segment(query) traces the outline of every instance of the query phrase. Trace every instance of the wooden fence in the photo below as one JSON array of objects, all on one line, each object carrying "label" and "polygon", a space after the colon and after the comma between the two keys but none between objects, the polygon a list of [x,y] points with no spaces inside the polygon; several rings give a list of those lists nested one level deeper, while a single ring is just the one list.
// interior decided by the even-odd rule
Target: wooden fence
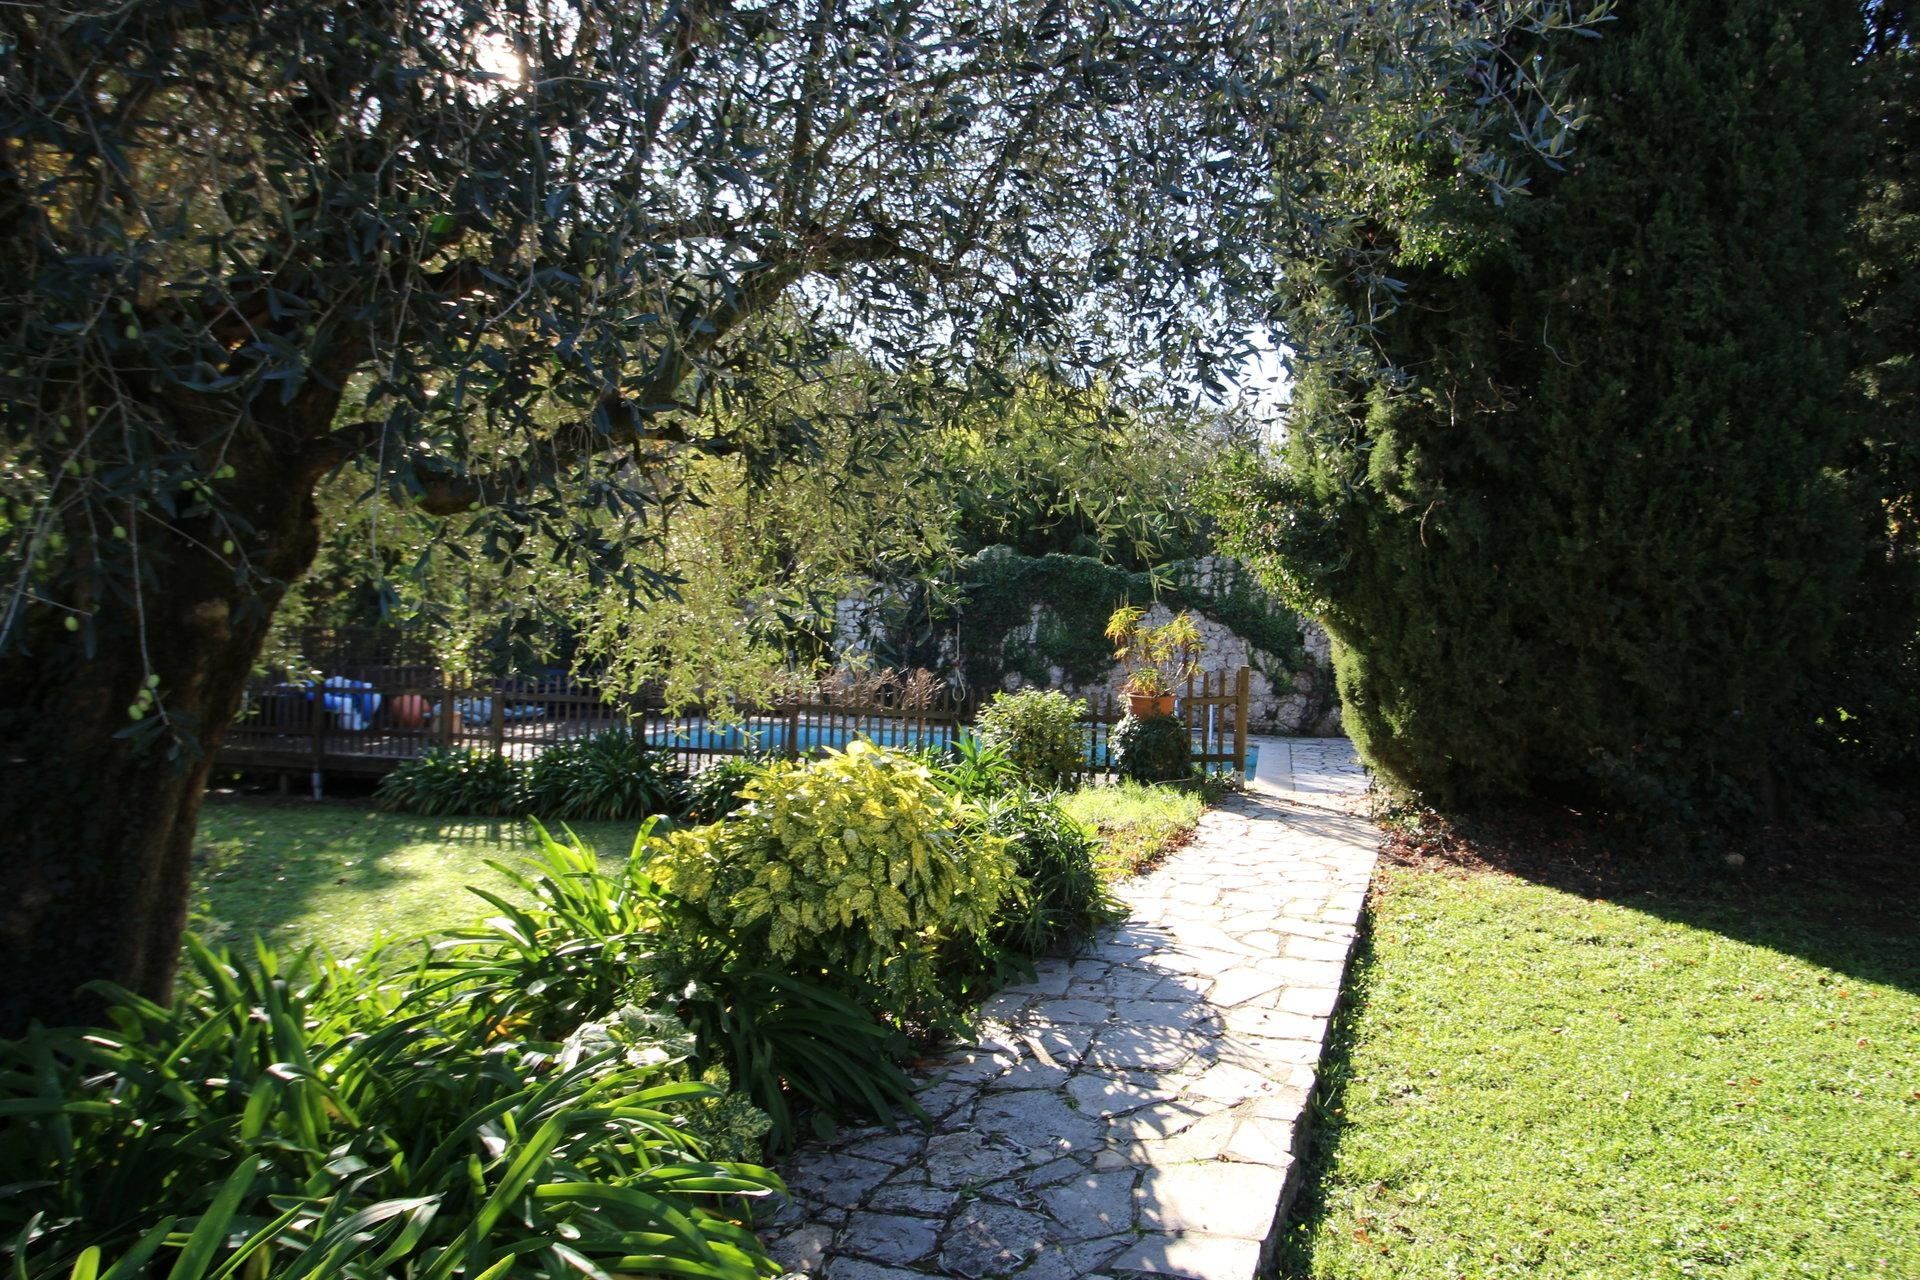
[{"label": "wooden fence", "polygon": [[[599,691],[569,681],[521,682],[487,689],[418,679],[347,681],[318,685],[265,685],[254,689],[214,758],[221,768],[310,775],[317,792],[323,774],[379,776],[437,746],[480,750],[514,759],[529,760],[551,746],[621,729],[672,753],[680,769],[695,774],[719,757],[761,753],[799,754],[863,737],[883,746],[913,749],[950,747],[972,721],[973,705],[960,701],[901,706],[822,694],[720,719],[701,709],[669,715],[664,707],[644,699],[607,699]],[[1248,672],[1243,668],[1234,679],[1205,675],[1176,698],[1175,715],[1189,727],[1195,764],[1210,769],[1240,769],[1247,758]],[[1124,715],[1125,699],[1109,695],[1094,701],[1086,718],[1088,775],[1112,772],[1109,743],[1112,727]]]},{"label": "wooden fence", "polygon": [[[1192,744],[1192,762],[1211,771],[1221,767],[1234,771],[1245,766],[1248,740],[1247,723],[1250,671],[1243,666],[1230,681],[1225,673],[1202,673],[1198,683],[1190,679],[1175,699],[1174,716],[1186,724]],[[1089,732],[1087,756],[1090,774],[1112,773],[1110,738],[1113,727],[1127,712],[1126,696],[1108,693],[1089,700],[1090,711],[1084,721]]]}]

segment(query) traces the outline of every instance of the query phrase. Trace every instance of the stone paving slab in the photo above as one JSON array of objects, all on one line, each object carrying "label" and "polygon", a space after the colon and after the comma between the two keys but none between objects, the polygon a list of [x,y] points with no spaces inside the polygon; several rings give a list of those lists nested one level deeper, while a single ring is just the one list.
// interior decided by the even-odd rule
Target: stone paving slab
[{"label": "stone paving slab", "polygon": [[868,1128],[798,1150],[784,1169],[792,1195],[766,1234],[775,1257],[792,1272],[840,1280],[1019,1276],[1026,1280],[1178,1275],[1193,1280],[1248,1280],[1269,1261],[1297,1183],[1304,1117],[1376,853],[1378,833],[1359,813],[1367,779],[1346,739],[1260,739],[1259,773],[1250,789],[1207,812],[1192,842],[1157,869],[1118,888],[1133,916],[1074,957],[1042,961],[1035,981],[1002,991],[983,1008],[976,1042],[947,1051],[924,1071],[918,1099],[935,1121],[930,1127]]}]

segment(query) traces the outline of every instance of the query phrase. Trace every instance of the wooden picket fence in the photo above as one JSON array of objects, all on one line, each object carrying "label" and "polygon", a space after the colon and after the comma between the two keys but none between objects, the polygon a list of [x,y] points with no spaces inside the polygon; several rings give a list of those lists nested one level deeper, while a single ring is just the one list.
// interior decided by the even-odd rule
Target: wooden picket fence
[{"label": "wooden picket fence", "polygon": [[[740,711],[724,720],[702,709],[672,714],[652,699],[609,699],[597,690],[568,680],[520,682],[488,688],[420,678],[364,680],[334,685],[262,685],[254,689],[215,755],[217,767],[312,777],[316,792],[326,774],[380,776],[434,748],[474,749],[517,760],[528,760],[552,746],[613,730],[627,731],[673,754],[678,768],[695,774],[720,757],[763,753],[802,754],[862,737],[883,746],[913,749],[950,747],[974,720],[972,702],[946,698],[903,703],[822,692],[767,708]],[[1195,763],[1212,771],[1241,769],[1247,757],[1248,671],[1242,668],[1233,679],[1206,673],[1176,698],[1175,715],[1188,726]],[[1125,698],[1111,695],[1092,700],[1087,717],[1086,775],[1112,773],[1109,742],[1112,728],[1125,713]]]}]

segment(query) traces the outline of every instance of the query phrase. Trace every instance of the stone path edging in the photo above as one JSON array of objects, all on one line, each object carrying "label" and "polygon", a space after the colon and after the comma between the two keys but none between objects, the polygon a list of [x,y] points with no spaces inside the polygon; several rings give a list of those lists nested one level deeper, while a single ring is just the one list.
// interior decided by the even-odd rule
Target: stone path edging
[{"label": "stone path edging", "polygon": [[918,1097],[934,1126],[863,1129],[798,1151],[785,1170],[792,1197],[767,1235],[775,1256],[792,1271],[842,1280],[1015,1276],[1030,1280],[1170,1274],[1197,1280],[1248,1280],[1268,1264],[1297,1182],[1304,1118],[1377,850],[1377,832],[1358,812],[1366,779],[1345,739],[1261,739],[1258,777],[1248,791],[1208,811],[1193,841],[1154,871],[1119,887],[1134,915],[1075,958],[1043,962],[1035,981],[1003,991],[985,1006],[976,1043],[952,1050],[928,1068]]}]

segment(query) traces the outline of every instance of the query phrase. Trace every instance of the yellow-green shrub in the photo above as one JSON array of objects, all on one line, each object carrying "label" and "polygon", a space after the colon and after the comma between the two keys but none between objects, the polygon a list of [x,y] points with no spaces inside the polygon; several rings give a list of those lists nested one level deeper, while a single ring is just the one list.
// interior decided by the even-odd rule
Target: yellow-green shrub
[{"label": "yellow-green shrub", "polygon": [[923,1028],[950,1012],[951,1002],[938,988],[934,961],[944,941],[987,932],[1015,874],[1005,841],[985,830],[972,806],[940,791],[927,767],[907,756],[859,743],[807,762],[775,762],[741,789],[746,806],[721,823],[671,833],[648,842],[648,870],[665,889],[709,916],[717,931],[729,935],[749,962],[759,961],[848,992],[911,1028]]}]

